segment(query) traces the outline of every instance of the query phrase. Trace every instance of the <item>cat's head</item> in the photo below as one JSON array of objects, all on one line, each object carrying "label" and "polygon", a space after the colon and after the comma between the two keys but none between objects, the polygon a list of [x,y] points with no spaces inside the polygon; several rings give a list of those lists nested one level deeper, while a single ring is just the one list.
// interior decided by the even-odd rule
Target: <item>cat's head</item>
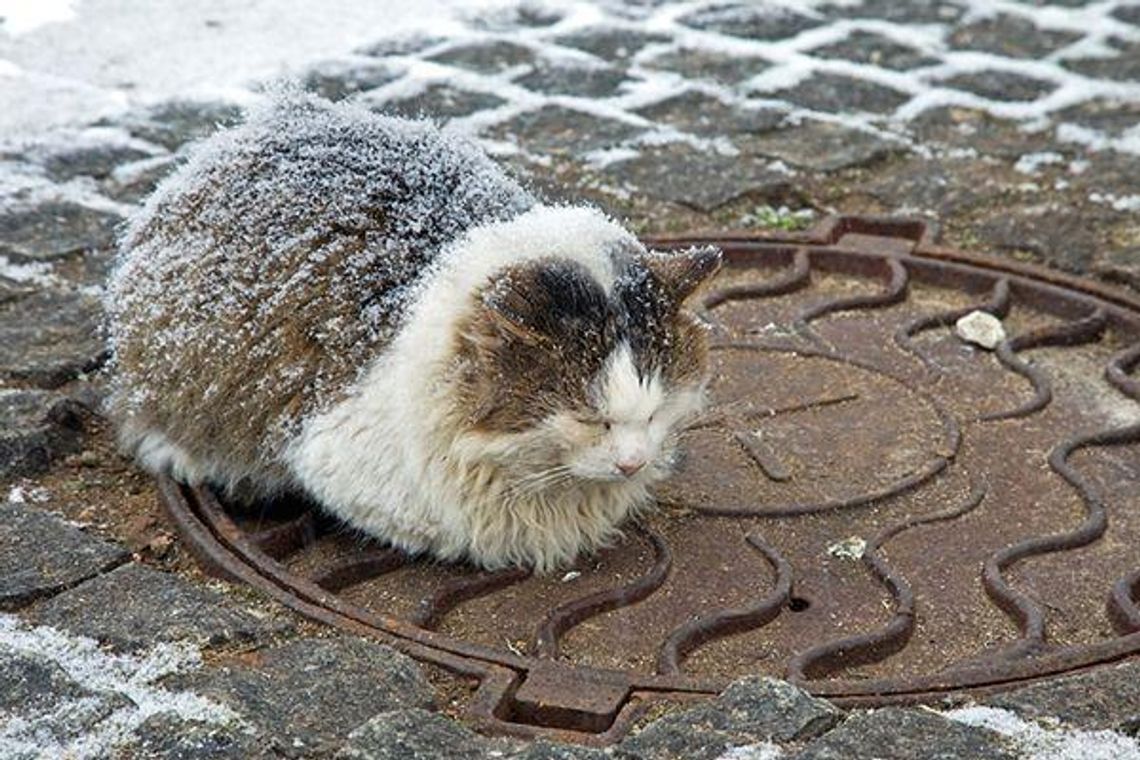
[{"label": "cat's head", "polygon": [[534,479],[534,488],[561,486],[573,480],[611,483],[650,482],[667,475],[673,463],[679,426],[702,406],[707,373],[707,347],[704,327],[681,304],[718,269],[722,258],[718,249],[704,247],[670,254],[638,251],[613,255],[613,276],[602,283],[584,265],[563,257],[532,260],[500,270],[479,294],[475,315],[461,336],[463,362],[460,401],[467,428],[492,445],[497,436],[503,447],[487,446],[510,464],[516,474]]}]

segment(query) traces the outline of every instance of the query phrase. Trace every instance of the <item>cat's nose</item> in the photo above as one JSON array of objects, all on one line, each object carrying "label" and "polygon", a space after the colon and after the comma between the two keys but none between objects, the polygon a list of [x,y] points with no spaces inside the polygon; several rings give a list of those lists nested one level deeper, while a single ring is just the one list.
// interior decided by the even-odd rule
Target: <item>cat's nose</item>
[{"label": "cat's nose", "polygon": [[627,459],[616,462],[617,469],[627,477],[631,477],[643,468],[646,463],[645,459],[638,458],[636,459]]}]

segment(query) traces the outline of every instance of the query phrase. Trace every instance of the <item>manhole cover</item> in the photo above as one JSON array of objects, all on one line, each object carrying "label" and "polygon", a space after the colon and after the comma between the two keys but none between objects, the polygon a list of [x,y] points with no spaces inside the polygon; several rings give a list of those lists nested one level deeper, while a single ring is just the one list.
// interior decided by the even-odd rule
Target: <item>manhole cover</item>
[{"label": "manhole cover", "polygon": [[[229,515],[208,492],[161,483],[170,512],[204,562],[318,620],[374,637],[479,682],[469,712],[486,728],[523,734],[555,733],[603,743],[619,736],[639,707],[657,698],[714,693],[742,674],[778,675],[845,704],[920,701],[950,692],[994,690],[1140,653],[1140,384],[1130,373],[1140,362],[1140,301],[1085,280],[938,247],[929,228],[917,221],[839,218],[802,235],[711,240],[725,248],[728,264],[703,301],[714,331],[712,407],[687,433],[689,454],[681,470],[659,493],[663,508],[619,546],[581,562],[574,572],[543,577],[416,562],[347,535],[303,507],[270,522]],[[1001,316],[1009,337],[991,354],[953,336],[954,321],[974,309]]]}]

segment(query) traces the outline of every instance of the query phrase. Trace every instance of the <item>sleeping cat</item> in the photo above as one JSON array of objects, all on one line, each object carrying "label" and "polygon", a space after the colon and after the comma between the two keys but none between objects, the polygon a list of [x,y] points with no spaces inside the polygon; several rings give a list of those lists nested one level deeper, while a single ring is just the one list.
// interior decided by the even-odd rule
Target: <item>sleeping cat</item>
[{"label": "sleeping cat", "polygon": [[116,377],[109,405],[124,447],[149,469],[253,499],[300,489],[348,524],[406,550],[493,568],[516,564],[547,571],[613,539],[622,521],[651,502],[647,488],[671,470],[679,426],[702,406],[708,352],[702,327],[679,306],[720,265],[720,252],[702,247],[671,255],[649,252],[627,231],[595,209],[540,204],[474,146],[425,123],[391,118],[293,92],[275,97],[237,127],[208,139],[129,222],[106,297]]}]

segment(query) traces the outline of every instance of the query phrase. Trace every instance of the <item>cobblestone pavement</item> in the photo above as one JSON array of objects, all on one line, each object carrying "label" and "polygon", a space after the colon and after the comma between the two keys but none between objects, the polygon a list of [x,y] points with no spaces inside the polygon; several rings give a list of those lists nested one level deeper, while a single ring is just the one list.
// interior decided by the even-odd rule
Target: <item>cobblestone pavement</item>
[{"label": "cobblestone pavement", "polygon": [[[483,738],[449,717],[450,698],[441,678],[385,647],[320,630],[240,589],[205,579],[156,515],[152,485],[115,453],[97,410],[104,386],[99,297],[118,223],[182,157],[184,144],[240,117],[234,102],[176,101],[0,148],[0,538],[0,756],[252,757],[256,756],[386,758],[480,757],[555,758],[1140,757],[1140,662],[1126,663],[995,697],[984,705],[842,713],[784,683],[760,679],[741,681],[716,700],[656,718],[615,747],[602,750]],[[1140,291],[1140,3],[1123,1],[882,0],[753,4],[614,2],[527,4],[471,18],[464,34],[382,40],[350,57],[320,62],[305,78],[306,86],[333,99],[350,98],[379,111],[429,116],[471,135],[551,198],[583,198],[609,209],[640,232],[797,228],[826,213],[902,213],[936,219],[950,245],[1035,261]]]}]

